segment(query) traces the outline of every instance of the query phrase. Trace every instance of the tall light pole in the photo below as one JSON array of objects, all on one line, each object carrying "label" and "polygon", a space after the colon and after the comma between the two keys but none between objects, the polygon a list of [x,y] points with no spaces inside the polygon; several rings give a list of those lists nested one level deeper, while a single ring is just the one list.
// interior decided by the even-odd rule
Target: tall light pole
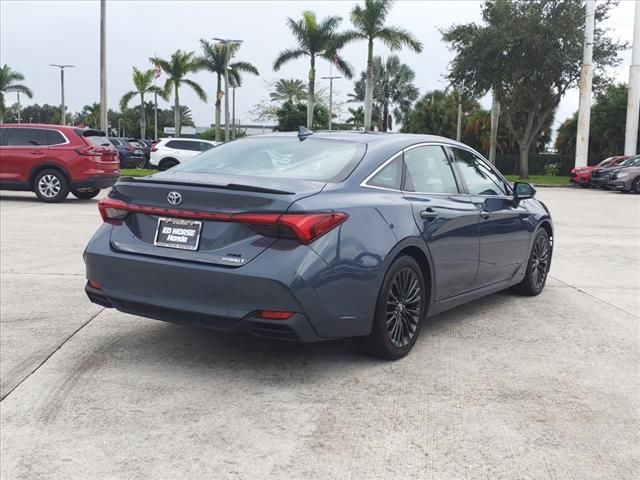
[{"label": "tall light pole", "polygon": [[213,39],[221,44],[225,45],[225,66],[224,70],[225,86],[225,90],[224,94],[225,100],[225,141],[229,141],[229,99],[228,92],[229,82],[228,73],[229,53],[229,49],[230,45],[235,44],[240,44],[244,41],[242,40],[225,39],[213,37]]},{"label": "tall light pole", "polygon": [[336,79],[340,79],[341,77],[342,76],[337,76],[329,75],[331,76],[321,77],[323,79],[328,79],[330,84],[329,95],[329,108],[328,117],[329,115],[328,124],[328,129],[332,131],[332,104],[333,84],[333,80]]},{"label": "tall light pole", "polygon": [[590,119],[592,94],[593,63],[592,65],[595,19],[595,0],[586,0],[585,30],[584,34],[583,61],[580,78],[580,92],[576,146],[575,167],[586,166],[588,163]]},{"label": "tall light pole", "polygon": [[236,127],[235,106],[236,102],[235,101],[236,85],[234,84],[232,88],[232,139],[234,139],[235,141],[236,135]]},{"label": "tall light pole", "polygon": [[106,50],[106,0],[101,0],[100,5],[100,106],[100,129],[105,132],[108,130],[108,113],[107,90]]},{"label": "tall light pole", "polygon": [[65,68],[74,68],[74,65],[62,64],[50,64],[50,66],[56,67],[60,69],[61,93],[61,116],[60,125],[66,125],[65,97],[64,92],[64,72]]},{"label": "tall light pole", "polygon": [[634,33],[632,51],[632,60],[629,72],[629,80],[626,125],[624,155],[635,155],[637,151],[638,125],[640,109],[640,3],[636,1],[635,8]]}]

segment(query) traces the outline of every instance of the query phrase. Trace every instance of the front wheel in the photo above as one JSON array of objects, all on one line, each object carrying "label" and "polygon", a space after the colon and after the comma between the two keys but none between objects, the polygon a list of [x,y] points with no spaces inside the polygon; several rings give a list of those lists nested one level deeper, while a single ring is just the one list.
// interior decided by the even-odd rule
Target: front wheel
[{"label": "front wheel", "polygon": [[39,173],[36,177],[33,185],[34,191],[38,198],[43,201],[49,203],[54,203],[62,201],[68,196],[69,190],[69,184],[66,177],[61,171],[53,169],[48,169]]},{"label": "front wheel", "polygon": [[403,255],[395,260],[386,274],[378,296],[371,334],[365,337],[358,337],[354,339],[359,350],[368,355],[389,360],[394,360],[404,357],[413,347],[417,339],[426,311],[428,298],[425,281],[420,267],[413,257]]},{"label": "front wheel", "polygon": [[639,177],[635,179],[632,185],[631,191],[636,194],[640,194],[640,177]]},{"label": "front wheel", "polygon": [[72,194],[77,198],[82,200],[86,200],[91,199],[95,197],[99,194],[100,190],[99,188],[94,188],[90,189],[86,189],[81,191],[77,190],[72,190]]},{"label": "front wheel", "polygon": [[522,282],[511,288],[516,293],[529,296],[535,296],[541,293],[545,285],[550,265],[551,255],[551,245],[549,235],[544,229],[540,229],[536,235],[530,255],[525,276]]}]

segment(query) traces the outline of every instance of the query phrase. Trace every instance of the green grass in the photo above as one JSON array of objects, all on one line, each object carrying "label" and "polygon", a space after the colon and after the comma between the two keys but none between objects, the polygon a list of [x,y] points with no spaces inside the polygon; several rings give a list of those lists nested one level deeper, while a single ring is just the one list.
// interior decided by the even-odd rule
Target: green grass
[{"label": "green grass", "polygon": [[[563,176],[555,176],[531,175],[527,181],[535,185],[570,185],[569,177]],[[157,170],[149,169],[121,169],[121,176],[144,177],[157,172]],[[518,177],[513,175],[507,175],[506,178],[511,182],[518,181]]]},{"label": "green grass", "polygon": [[120,171],[120,175],[123,176],[138,177],[142,177],[150,175],[157,172],[157,170],[147,169],[121,169]]},{"label": "green grass", "polygon": [[[531,183],[535,185],[550,185],[554,186],[559,185],[570,185],[569,178],[568,176],[557,176],[535,175],[531,175],[528,179],[523,181]],[[520,181],[517,175],[506,175],[505,177],[511,182]]]}]

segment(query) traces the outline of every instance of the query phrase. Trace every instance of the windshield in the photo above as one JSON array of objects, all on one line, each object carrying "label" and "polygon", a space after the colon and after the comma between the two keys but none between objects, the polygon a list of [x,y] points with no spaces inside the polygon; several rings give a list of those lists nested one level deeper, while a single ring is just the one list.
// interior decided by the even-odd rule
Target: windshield
[{"label": "windshield", "polygon": [[111,147],[112,145],[108,138],[107,138],[103,136],[96,136],[90,135],[92,136],[85,136],[84,139],[92,145],[97,146],[107,146]]},{"label": "windshield", "polygon": [[362,158],[366,149],[364,144],[352,142],[309,138],[302,141],[292,136],[248,138],[227,143],[202,153],[190,162],[174,167],[174,171],[221,174],[287,178],[328,182],[340,182],[348,176]]},{"label": "windshield", "polygon": [[639,159],[640,159],[640,156],[636,156],[629,158],[618,165],[623,166],[633,166],[637,164]]}]

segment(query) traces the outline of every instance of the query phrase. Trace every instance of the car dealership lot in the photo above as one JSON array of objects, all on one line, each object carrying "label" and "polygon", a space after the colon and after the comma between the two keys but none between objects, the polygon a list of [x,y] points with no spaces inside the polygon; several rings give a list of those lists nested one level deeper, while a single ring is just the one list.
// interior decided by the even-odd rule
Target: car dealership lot
[{"label": "car dealership lot", "polygon": [[0,434],[1,478],[453,478],[523,478],[632,479],[640,473],[640,380],[640,196],[570,189],[540,189],[538,196],[551,207],[556,229],[555,250],[548,286],[537,299],[500,293],[433,318],[425,327],[412,353],[398,362],[375,361],[355,354],[349,340],[316,344],[292,344],[194,329],[130,316],[93,305],[85,298],[82,249],[100,222],[95,201],[70,200],[60,205],[41,204],[30,194],[1,194],[1,213]]}]

